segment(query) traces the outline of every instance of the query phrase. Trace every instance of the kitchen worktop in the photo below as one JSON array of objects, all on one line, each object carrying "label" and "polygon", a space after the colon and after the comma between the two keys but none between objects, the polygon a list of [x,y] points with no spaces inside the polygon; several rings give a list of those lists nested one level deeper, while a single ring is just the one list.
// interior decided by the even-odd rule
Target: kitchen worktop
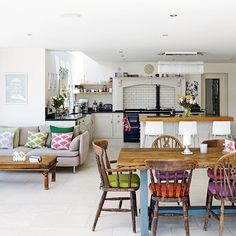
[{"label": "kitchen worktop", "polygon": [[86,116],[86,114],[79,113],[77,114],[72,114],[59,117],[49,117],[44,120],[48,121],[64,121],[62,120],[74,121],[82,118]]},{"label": "kitchen worktop", "polygon": [[140,118],[140,122],[153,121],[158,121],[171,122],[188,121],[206,122],[217,121],[233,121],[234,119],[233,117],[227,116],[214,116],[198,115],[194,115],[189,117],[177,116],[141,116]]}]

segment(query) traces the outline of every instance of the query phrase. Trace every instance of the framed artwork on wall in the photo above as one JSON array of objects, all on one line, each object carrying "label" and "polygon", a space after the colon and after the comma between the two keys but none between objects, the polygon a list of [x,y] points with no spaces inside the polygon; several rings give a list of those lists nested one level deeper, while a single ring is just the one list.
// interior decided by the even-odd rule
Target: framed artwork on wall
[{"label": "framed artwork on wall", "polygon": [[5,100],[6,104],[23,104],[27,103],[27,89],[28,91],[27,84],[27,73],[6,73],[5,76]]}]

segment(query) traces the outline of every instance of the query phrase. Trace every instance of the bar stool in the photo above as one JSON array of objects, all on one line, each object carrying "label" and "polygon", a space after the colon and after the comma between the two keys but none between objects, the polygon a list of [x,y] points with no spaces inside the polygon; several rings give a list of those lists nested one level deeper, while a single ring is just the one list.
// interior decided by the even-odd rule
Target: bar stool
[{"label": "bar stool", "polygon": [[[180,121],[179,124],[178,135],[183,137],[184,133],[189,133],[193,138],[194,148],[195,146],[195,140],[196,136],[198,138],[197,126],[197,122],[195,121]],[[199,145],[199,141],[198,139],[198,143]]]},{"label": "bar stool", "polygon": [[[212,130],[211,137],[212,135],[215,139],[216,136],[224,136],[226,138],[227,136],[231,136],[231,126],[230,121],[213,121]],[[210,136],[209,134],[209,138],[210,140]]]},{"label": "bar stool", "polygon": [[144,140],[144,147],[145,147],[147,143],[145,142],[148,140],[146,140],[148,136],[159,136],[164,134],[164,126],[162,121],[147,121],[145,125],[145,130],[144,135],[145,133]]}]

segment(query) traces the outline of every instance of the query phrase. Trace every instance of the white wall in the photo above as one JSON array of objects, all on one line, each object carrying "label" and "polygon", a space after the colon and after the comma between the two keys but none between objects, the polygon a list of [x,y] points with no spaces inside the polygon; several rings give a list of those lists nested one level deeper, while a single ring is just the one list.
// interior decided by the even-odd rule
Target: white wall
[{"label": "white wall", "polygon": [[[23,126],[44,124],[45,120],[45,55],[45,49],[17,48],[8,48],[6,49],[0,49],[0,86],[1,90],[0,97],[0,125],[11,125],[16,126],[21,125]],[[5,73],[16,73],[18,72],[23,72],[28,74],[28,100],[26,104],[5,104]]]},{"label": "white wall", "polygon": [[236,87],[236,63],[206,63],[204,67],[205,67],[204,70],[205,73],[228,73],[228,114],[229,116],[233,116],[235,120],[233,123],[232,128],[233,128],[232,132],[235,137],[236,135],[236,105],[235,107],[236,95],[235,89]]}]

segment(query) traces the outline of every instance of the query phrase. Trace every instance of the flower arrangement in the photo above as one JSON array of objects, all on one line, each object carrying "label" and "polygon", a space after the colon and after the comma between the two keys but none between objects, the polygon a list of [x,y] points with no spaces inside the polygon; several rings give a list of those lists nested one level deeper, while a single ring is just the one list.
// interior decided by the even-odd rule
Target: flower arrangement
[{"label": "flower arrangement", "polygon": [[180,96],[178,99],[178,104],[183,107],[184,107],[185,111],[184,112],[184,116],[190,116],[191,107],[195,104],[196,104],[196,98],[194,96],[190,95],[185,95],[187,96]]},{"label": "flower arrangement", "polygon": [[58,96],[53,96],[51,99],[52,101],[51,105],[56,109],[60,108],[64,103],[65,99],[64,96],[60,95]]}]

